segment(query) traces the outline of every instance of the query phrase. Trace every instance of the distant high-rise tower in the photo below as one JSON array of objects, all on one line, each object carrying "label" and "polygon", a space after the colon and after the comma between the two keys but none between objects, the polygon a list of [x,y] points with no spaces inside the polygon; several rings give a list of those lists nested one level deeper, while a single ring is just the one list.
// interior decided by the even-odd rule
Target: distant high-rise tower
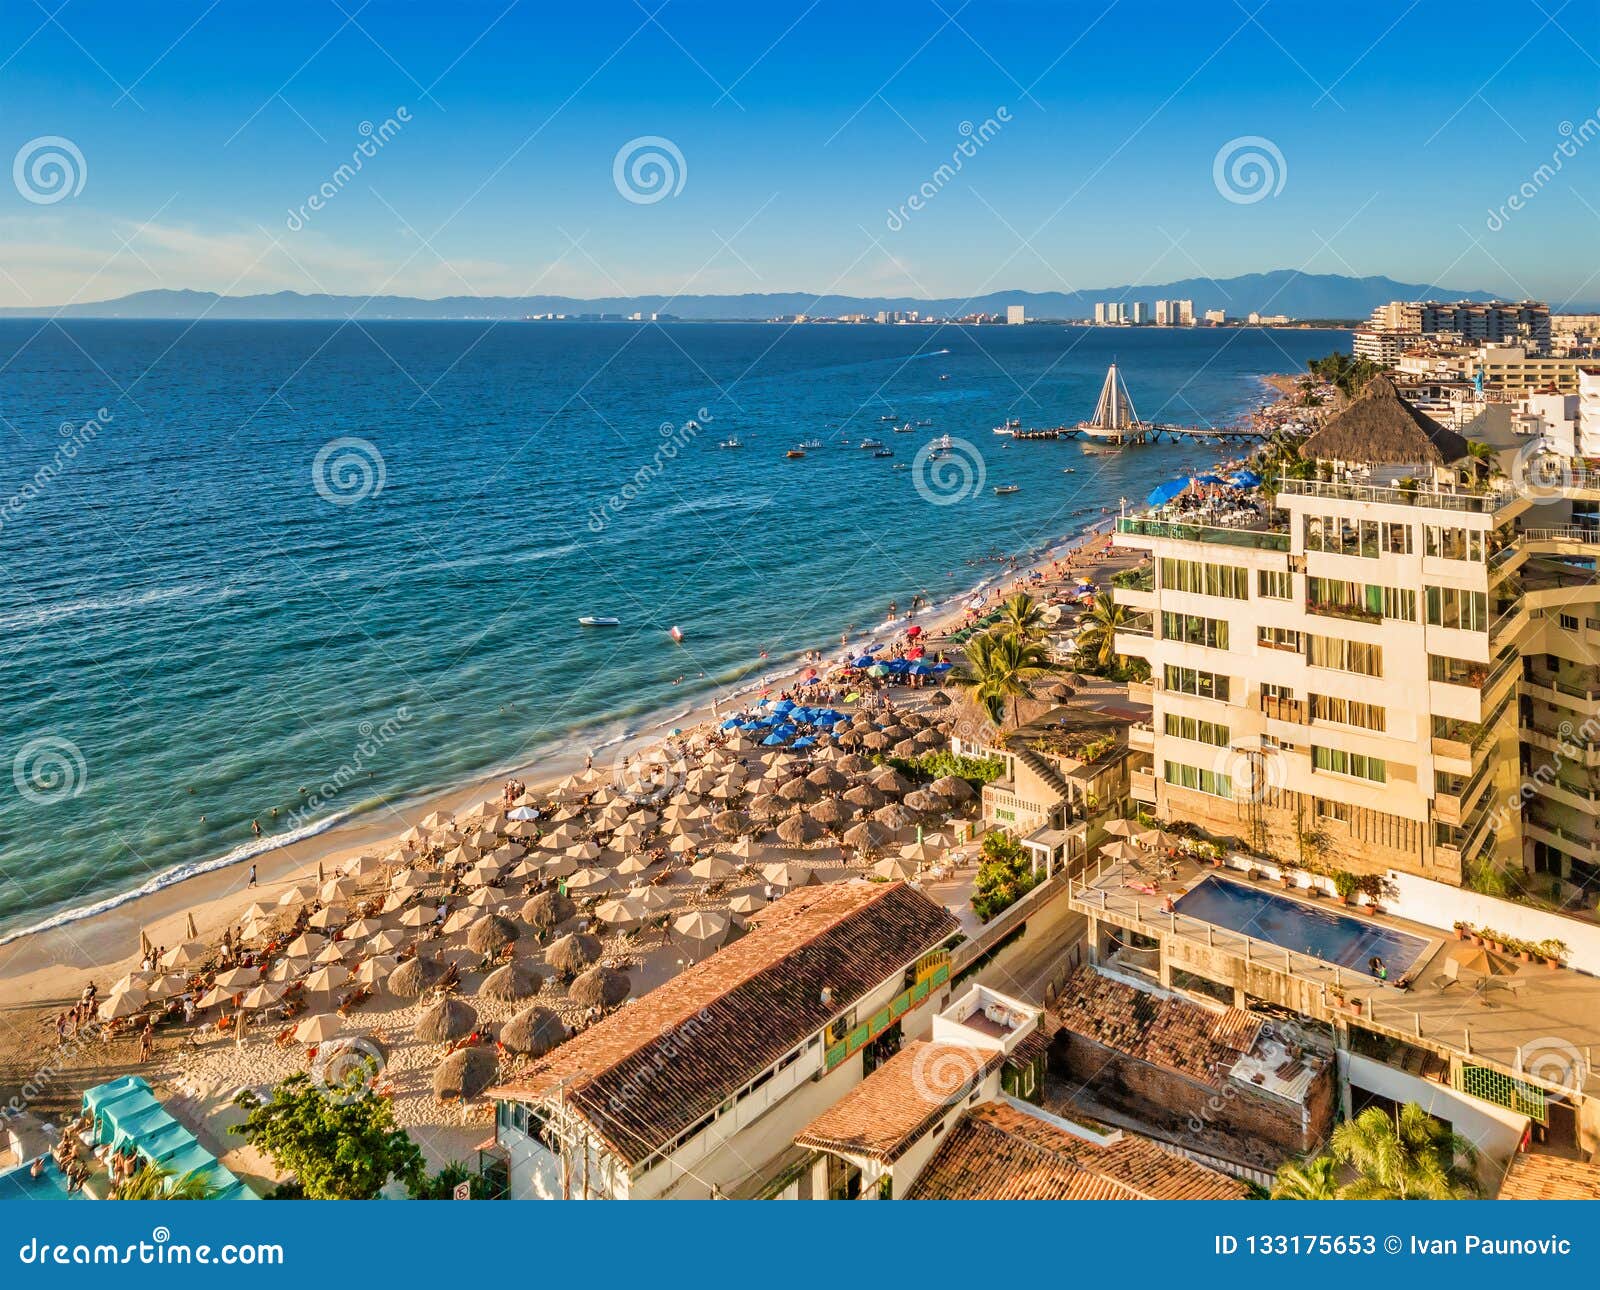
[{"label": "distant high-rise tower", "polygon": [[1006,320],[1008,325],[1020,325],[1026,322],[1024,305],[1019,304],[1007,305],[1006,312]]}]

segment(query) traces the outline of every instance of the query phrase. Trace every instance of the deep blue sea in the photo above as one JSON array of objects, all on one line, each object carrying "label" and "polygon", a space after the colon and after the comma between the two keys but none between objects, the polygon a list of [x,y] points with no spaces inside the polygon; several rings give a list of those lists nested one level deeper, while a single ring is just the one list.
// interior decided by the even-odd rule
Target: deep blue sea
[{"label": "deep blue sea", "polygon": [[[1049,546],[1215,452],[1167,445],[1093,457],[1071,443],[1014,443],[989,433],[1008,417],[1050,426],[1088,416],[1110,360],[1119,360],[1142,417],[1226,424],[1261,400],[1260,374],[1291,370],[1349,340],[1344,332],[719,324],[79,322],[5,321],[0,337],[0,931],[30,926],[248,850],[253,819],[279,836],[534,760],[557,745],[597,746],[710,693],[748,687],[801,649],[834,645],[847,624],[862,632],[921,590],[941,602],[1001,572],[993,557]],[[986,472],[980,492],[941,476],[962,500],[938,506],[917,487],[916,449],[943,433],[972,444],[945,464]],[[580,629],[583,614],[616,615],[619,629]],[[895,458],[841,445],[881,437]],[[792,462],[783,452],[807,438],[827,444]],[[931,424],[894,435],[886,418]]]}]

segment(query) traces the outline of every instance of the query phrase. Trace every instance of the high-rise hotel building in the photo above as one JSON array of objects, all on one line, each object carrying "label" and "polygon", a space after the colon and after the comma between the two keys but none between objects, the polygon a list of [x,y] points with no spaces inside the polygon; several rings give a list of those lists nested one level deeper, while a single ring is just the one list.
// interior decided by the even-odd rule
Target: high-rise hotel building
[{"label": "high-rise hotel building", "polygon": [[1574,521],[1573,497],[1600,497],[1600,484],[1570,459],[1548,457],[1538,442],[1502,447],[1503,478],[1470,455],[1468,439],[1417,412],[1382,378],[1301,445],[1316,477],[1277,480],[1261,520],[1226,513],[1118,520],[1118,543],[1151,553],[1148,584],[1115,592],[1138,616],[1118,637],[1118,651],[1149,659],[1153,720],[1145,737],[1151,764],[1133,775],[1133,795],[1165,819],[1185,819],[1273,858],[1363,873],[1391,869],[1457,885],[1475,881],[1493,864],[1523,867],[1546,895],[1567,899],[1600,886],[1600,588],[1593,583],[1600,528]]}]

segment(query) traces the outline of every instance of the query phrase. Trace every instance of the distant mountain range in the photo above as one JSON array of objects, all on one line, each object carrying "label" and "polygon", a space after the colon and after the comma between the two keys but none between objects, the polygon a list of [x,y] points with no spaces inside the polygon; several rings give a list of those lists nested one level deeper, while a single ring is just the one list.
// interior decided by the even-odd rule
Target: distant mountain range
[{"label": "distant mountain range", "polygon": [[751,320],[802,314],[819,316],[915,310],[941,317],[975,313],[1003,313],[1008,305],[1023,304],[1029,319],[1091,319],[1097,301],[1193,300],[1196,316],[1209,309],[1224,309],[1231,319],[1254,311],[1300,319],[1363,320],[1375,306],[1395,299],[1494,300],[1493,293],[1400,282],[1382,276],[1356,277],[1277,270],[1218,280],[1194,278],[1160,284],[1114,286],[1075,292],[994,291],[971,298],[864,297],[796,292],[733,295],[635,296],[582,299],[562,296],[488,297],[454,296],[430,300],[403,296],[342,296],[288,292],[239,296],[184,290],[151,290],[97,303],[71,304],[60,308],[20,307],[0,309],[0,317],[278,320],[299,319],[518,319],[531,314],[616,315],[665,313],[684,320]]}]

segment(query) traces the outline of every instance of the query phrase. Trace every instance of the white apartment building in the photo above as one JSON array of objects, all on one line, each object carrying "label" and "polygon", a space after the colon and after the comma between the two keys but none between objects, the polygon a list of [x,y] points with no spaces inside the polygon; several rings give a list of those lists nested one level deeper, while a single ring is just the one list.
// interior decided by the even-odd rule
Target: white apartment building
[{"label": "white apartment building", "polygon": [[1474,859],[1514,853],[1516,826],[1492,808],[1516,771],[1518,633],[1527,622],[1525,606],[1511,596],[1496,533],[1529,503],[1510,491],[1475,491],[1461,485],[1467,441],[1416,412],[1383,379],[1303,445],[1303,455],[1322,461],[1327,479],[1281,481],[1272,522],[1238,526],[1219,520],[1122,519],[1117,541],[1152,552],[1153,589],[1117,591],[1117,599],[1149,614],[1149,622],[1118,635],[1118,650],[1148,658],[1152,672],[1152,773],[1133,788],[1161,817],[1193,820],[1219,836],[1235,836],[1260,853],[1299,862],[1315,859],[1360,873],[1393,869],[1459,885]]},{"label": "white apartment building", "polygon": [[1018,304],[1006,306],[1006,321],[1008,325],[1023,325],[1026,321],[1025,306]]}]

